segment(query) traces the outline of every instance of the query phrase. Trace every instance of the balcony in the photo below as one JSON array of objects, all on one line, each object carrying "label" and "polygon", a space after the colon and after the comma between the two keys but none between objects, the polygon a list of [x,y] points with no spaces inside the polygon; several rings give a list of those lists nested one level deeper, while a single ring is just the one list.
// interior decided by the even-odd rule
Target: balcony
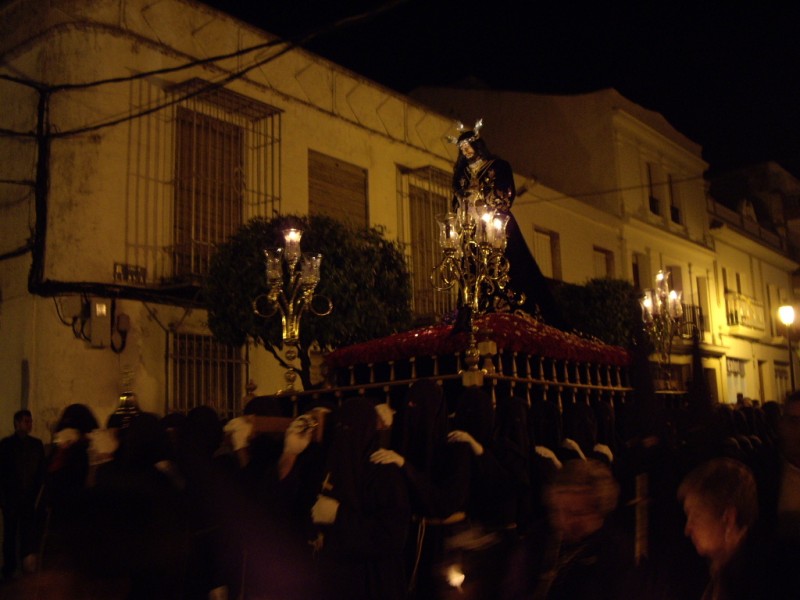
[{"label": "balcony", "polygon": [[709,214],[711,215],[711,229],[719,228],[723,223],[735,228],[735,230],[746,235],[752,239],[777,250],[785,251],[787,249],[786,240],[773,231],[762,226],[757,222],[751,219],[746,218],[740,213],[714,201],[708,203]]},{"label": "balcony", "polygon": [[765,332],[765,323],[763,303],[737,292],[727,291],[725,297],[728,333],[735,335],[756,339],[762,337]]},{"label": "balcony", "polygon": [[682,303],[683,317],[678,326],[677,336],[687,339],[691,339],[695,330],[702,332],[706,331],[705,320],[701,306]]}]

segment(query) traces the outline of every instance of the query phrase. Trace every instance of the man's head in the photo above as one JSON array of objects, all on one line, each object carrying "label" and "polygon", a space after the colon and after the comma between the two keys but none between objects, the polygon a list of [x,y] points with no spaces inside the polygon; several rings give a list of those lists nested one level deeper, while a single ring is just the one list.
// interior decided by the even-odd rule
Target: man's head
[{"label": "man's head", "polygon": [[14,427],[17,434],[22,436],[29,435],[32,430],[32,415],[30,411],[25,409],[17,411],[14,415]]},{"label": "man's head", "polygon": [[619,496],[619,486],[608,467],[599,461],[593,460],[572,459],[565,462],[545,491],[545,501],[549,511],[549,518],[552,526],[562,537],[566,543],[575,543],[581,541],[602,527],[606,518],[616,507]]}]

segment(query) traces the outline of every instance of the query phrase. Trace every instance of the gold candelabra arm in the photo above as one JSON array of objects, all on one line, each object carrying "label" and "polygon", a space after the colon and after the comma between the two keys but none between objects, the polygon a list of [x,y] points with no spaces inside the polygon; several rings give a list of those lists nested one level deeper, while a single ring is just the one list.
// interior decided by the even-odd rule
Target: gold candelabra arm
[{"label": "gold candelabra arm", "polygon": [[[328,297],[315,294],[312,293],[307,303],[307,309],[316,316],[321,317],[331,314],[333,307],[333,303]],[[324,308],[318,310],[314,305],[314,301],[322,301]]]},{"label": "gold candelabra arm", "polygon": [[432,269],[430,278],[433,286],[438,291],[445,291],[453,288],[459,281],[461,277],[461,269],[460,262],[454,251],[450,250],[445,252],[441,261]]},{"label": "gold candelabra arm", "polygon": [[252,307],[254,314],[265,319],[273,317],[278,311],[280,306],[278,298],[273,296],[271,292],[266,294],[262,294],[256,297],[252,302]]}]

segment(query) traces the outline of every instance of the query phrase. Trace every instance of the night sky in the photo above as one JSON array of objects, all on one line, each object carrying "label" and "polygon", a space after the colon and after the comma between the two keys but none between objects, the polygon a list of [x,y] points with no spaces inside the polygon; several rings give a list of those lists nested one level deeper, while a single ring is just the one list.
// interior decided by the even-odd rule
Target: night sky
[{"label": "night sky", "polygon": [[[498,0],[481,2],[442,0],[347,1],[293,0],[285,4],[247,0],[210,0],[210,4],[266,30],[293,39],[311,32],[320,32],[306,48],[403,94],[420,85],[456,85],[468,79],[494,89],[569,94],[613,87],[629,99],[664,116],[677,129],[701,146],[713,173],[772,159],[800,174],[800,67],[799,4],[783,2],[743,2],[715,8],[699,3],[688,9],[673,3],[639,3],[628,7],[584,6],[568,3]],[[332,27],[335,22],[358,15],[364,16]]]}]

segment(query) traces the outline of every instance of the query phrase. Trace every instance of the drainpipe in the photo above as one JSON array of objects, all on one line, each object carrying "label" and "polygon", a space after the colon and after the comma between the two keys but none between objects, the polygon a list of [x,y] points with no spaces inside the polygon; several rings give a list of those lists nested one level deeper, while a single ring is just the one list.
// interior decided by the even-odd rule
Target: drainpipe
[{"label": "drainpipe", "polygon": [[42,291],[44,275],[44,257],[47,228],[47,218],[49,187],[49,171],[51,140],[47,119],[47,115],[49,104],[50,92],[46,90],[40,90],[37,114],[36,140],[37,144],[37,159],[35,183],[34,188],[36,217],[35,222],[31,269],[29,274],[28,287],[29,292],[36,294]]}]

